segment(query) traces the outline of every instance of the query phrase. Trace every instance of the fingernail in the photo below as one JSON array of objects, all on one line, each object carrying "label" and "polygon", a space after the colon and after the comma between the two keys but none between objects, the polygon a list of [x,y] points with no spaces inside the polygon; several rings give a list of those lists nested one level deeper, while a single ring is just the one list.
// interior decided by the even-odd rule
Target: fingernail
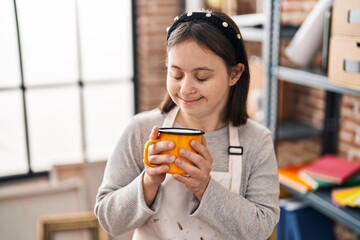
[{"label": "fingernail", "polygon": [[182,149],[179,150],[179,153],[182,155],[186,155],[187,154],[186,150],[182,148]]},{"label": "fingernail", "polygon": [[179,158],[175,160],[175,164],[180,166],[182,163],[181,158],[180,160]]}]

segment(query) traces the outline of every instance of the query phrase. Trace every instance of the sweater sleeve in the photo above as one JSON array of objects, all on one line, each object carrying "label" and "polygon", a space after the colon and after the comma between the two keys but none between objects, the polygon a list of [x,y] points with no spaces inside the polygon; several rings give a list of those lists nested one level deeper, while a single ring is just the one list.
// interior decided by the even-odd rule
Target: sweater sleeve
[{"label": "sweater sleeve", "polygon": [[146,204],[144,199],[142,181],[144,170],[142,156],[145,135],[150,131],[137,121],[133,119],[129,124],[122,135],[108,161],[106,166],[102,183],[98,191],[94,211],[100,223],[105,230],[112,235],[116,236],[128,231],[130,231],[140,226],[151,216],[156,213],[162,194],[162,189],[160,188],[154,203],[150,209]]},{"label": "sweater sleeve", "polygon": [[271,135],[269,134],[260,140],[257,146],[253,146],[251,152],[245,160],[243,157],[243,161],[251,161],[251,166],[248,166],[243,173],[242,182],[246,183],[241,185],[245,190],[243,195],[234,194],[214,180],[210,181],[206,191],[198,207],[191,215],[205,222],[219,232],[227,236],[231,239],[267,239],[271,234],[279,219],[279,209],[278,205],[279,197],[279,187],[277,171],[277,165]]}]

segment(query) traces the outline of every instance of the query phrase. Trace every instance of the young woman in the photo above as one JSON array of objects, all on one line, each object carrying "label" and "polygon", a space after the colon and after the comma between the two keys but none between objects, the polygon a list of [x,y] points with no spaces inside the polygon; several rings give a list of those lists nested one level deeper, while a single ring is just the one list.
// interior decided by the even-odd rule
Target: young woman
[{"label": "young woman", "polygon": [[[135,229],[133,239],[249,239],[253,240],[266,239],[270,236],[279,218],[279,208],[278,204],[279,190],[277,166],[271,134],[265,127],[248,118],[246,107],[250,76],[247,57],[239,29],[229,16],[219,12],[202,11],[185,13],[174,20],[167,32],[167,93],[159,109],[141,113],[134,116],[120,139],[107,164],[103,181],[98,193],[95,212],[102,226],[113,236]],[[194,141],[190,144],[196,153],[183,149],[180,153],[182,157],[191,161],[194,165],[188,164],[181,158],[160,153],[174,147],[174,142],[160,141],[149,147],[148,160],[158,166],[150,167],[143,164],[143,148],[146,141],[158,138],[159,127],[178,127],[199,129],[205,132],[204,142]],[[168,167],[165,163],[174,163],[185,171],[188,175],[166,174]]]}]

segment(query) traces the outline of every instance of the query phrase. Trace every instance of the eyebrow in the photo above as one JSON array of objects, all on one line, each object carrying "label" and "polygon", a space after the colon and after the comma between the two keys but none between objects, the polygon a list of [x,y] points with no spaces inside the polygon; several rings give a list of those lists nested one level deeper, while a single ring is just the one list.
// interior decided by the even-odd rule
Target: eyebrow
[{"label": "eyebrow", "polygon": [[[196,71],[203,70],[214,72],[214,70],[207,67],[196,67],[198,68],[192,69],[192,71]],[[172,68],[176,68],[177,69],[182,70],[182,68],[176,65],[171,65],[170,67]]]}]

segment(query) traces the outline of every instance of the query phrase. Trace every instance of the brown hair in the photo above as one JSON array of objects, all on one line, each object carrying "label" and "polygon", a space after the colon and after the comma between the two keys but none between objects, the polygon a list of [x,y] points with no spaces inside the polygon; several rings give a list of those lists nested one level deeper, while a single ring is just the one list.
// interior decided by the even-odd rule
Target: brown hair
[{"label": "brown hair", "polygon": [[[216,26],[210,22],[205,21],[194,20],[180,23],[176,27],[170,34],[167,41],[167,51],[168,51],[175,46],[188,40],[194,40],[201,46],[209,50],[223,59],[229,73],[231,72],[233,67],[238,63],[242,63],[244,66],[244,70],[240,78],[235,85],[231,86],[227,107],[222,120],[232,122],[235,127],[246,123],[248,116],[246,105],[249,87],[250,77],[247,55],[244,46],[243,40],[239,38],[240,44],[236,45],[241,48],[242,56],[236,56],[235,50],[232,44],[226,35]],[[219,12],[209,12],[214,16],[220,18],[236,31],[237,34],[240,34],[239,29],[233,20],[226,14]],[[167,93],[160,105],[160,110],[165,113],[167,113],[177,105],[175,104]]]}]

